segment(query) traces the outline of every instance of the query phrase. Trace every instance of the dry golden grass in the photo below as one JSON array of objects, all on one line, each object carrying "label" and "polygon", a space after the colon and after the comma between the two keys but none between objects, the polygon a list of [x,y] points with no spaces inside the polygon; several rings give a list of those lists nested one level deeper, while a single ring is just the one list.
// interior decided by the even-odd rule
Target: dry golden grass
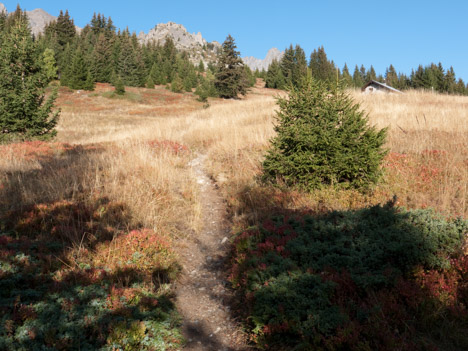
[{"label": "dry golden grass", "polygon": [[[243,100],[212,100],[210,108],[204,110],[191,94],[174,94],[161,87],[154,89],[127,89],[130,97],[122,99],[112,99],[105,97],[110,87],[101,84],[94,93],[61,92],[59,102],[62,112],[58,130],[58,141],[82,146],[86,152],[72,150],[66,153],[54,150],[50,163],[37,158],[14,157],[11,150],[3,150],[4,156],[0,161],[3,183],[15,184],[15,204],[26,204],[88,196],[97,193],[126,204],[133,224],[175,233],[198,228],[200,215],[197,190],[188,163],[194,152],[207,152],[209,173],[216,179],[231,209],[233,217],[240,224],[255,221],[263,215],[277,208],[324,210],[349,208],[387,201],[396,193],[401,204],[410,207],[433,207],[446,214],[467,216],[468,98],[419,92],[412,92],[402,95],[365,96],[353,91],[349,93],[369,112],[370,122],[380,127],[389,127],[388,147],[391,153],[387,161],[385,181],[371,194],[327,189],[310,194],[261,186],[255,178],[260,172],[262,158],[274,133],[273,127],[276,105],[274,96],[280,92],[257,87]],[[157,151],[150,145],[150,140],[168,140],[188,146],[193,152],[178,153],[166,148]]]},{"label": "dry golden grass", "polygon": [[[173,136],[187,144],[205,148],[209,154],[210,170],[214,178],[218,180],[235,217],[241,222],[253,222],[265,213],[278,208],[296,208],[320,210],[352,208],[388,201],[394,195],[398,196],[400,204],[411,208],[430,207],[448,215],[461,215],[466,217],[468,213],[467,200],[468,193],[467,154],[468,119],[466,106],[468,98],[417,92],[412,92],[402,95],[364,96],[355,92],[350,92],[369,113],[370,122],[380,127],[389,127],[387,146],[391,152],[386,164],[386,175],[383,183],[371,194],[363,194],[353,191],[338,192],[332,189],[327,189],[310,194],[300,194],[294,191],[282,191],[260,186],[255,180],[260,171],[260,164],[269,139],[274,135],[273,127],[276,104],[270,91],[256,89],[246,100],[219,103],[207,110],[195,113],[187,117],[189,123],[181,125],[183,133]],[[404,154],[404,158],[395,160],[395,155]]]}]

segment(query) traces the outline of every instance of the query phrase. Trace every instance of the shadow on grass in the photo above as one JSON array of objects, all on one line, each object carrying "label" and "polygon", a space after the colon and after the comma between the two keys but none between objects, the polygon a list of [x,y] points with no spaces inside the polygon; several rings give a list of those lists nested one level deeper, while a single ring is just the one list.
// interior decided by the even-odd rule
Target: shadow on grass
[{"label": "shadow on grass", "polygon": [[[468,260],[462,250],[468,230],[468,222],[460,220],[447,221],[426,210],[408,212],[394,207],[394,203],[352,211],[334,211],[315,214],[281,208],[281,199],[269,198],[262,205],[264,212],[257,215],[258,224],[238,234],[233,245],[231,282],[242,293],[242,308],[251,330],[252,340],[266,349],[385,350],[468,350],[468,338],[464,331],[468,325]],[[246,206],[252,206],[250,197]]]},{"label": "shadow on grass", "polygon": [[[179,348],[182,339],[177,329],[179,322],[169,289],[162,289],[164,284],[169,283],[174,274],[172,266],[142,267],[140,263],[147,251],[156,256],[158,248],[151,248],[148,244],[155,240],[150,232],[144,230],[128,232],[129,212],[124,204],[112,202],[105,197],[90,194],[90,190],[86,188],[91,159],[103,150],[96,148],[71,147],[58,152],[33,155],[40,165],[34,169],[13,171],[4,174],[0,195],[0,350],[93,350],[101,348],[134,350]],[[122,260],[117,257],[111,242],[120,237],[129,237],[128,243],[142,242],[146,251],[139,251],[137,246],[124,247],[127,241],[120,241]],[[98,253],[105,256],[99,260],[95,260]],[[108,267],[105,262],[114,262]]]}]

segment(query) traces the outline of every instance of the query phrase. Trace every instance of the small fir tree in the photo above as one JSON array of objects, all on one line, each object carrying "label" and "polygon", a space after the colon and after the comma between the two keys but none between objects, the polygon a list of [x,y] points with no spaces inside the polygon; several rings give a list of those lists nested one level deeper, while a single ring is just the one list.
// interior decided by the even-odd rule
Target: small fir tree
[{"label": "small fir tree", "polygon": [[183,91],[184,87],[183,82],[179,75],[177,74],[176,74],[171,84],[171,91],[176,93],[180,93]]},{"label": "small fir tree", "polygon": [[373,127],[368,126],[368,120],[366,115],[344,90],[334,84],[330,86],[324,82],[307,78],[300,88],[292,87],[287,98],[278,98],[279,110],[276,117],[278,123],[275,128],[277,135],[272,141],[272,145],[263,164],[263,180],[283,183],[308,190],[319,188],[325,184],[339,185],[345,187],[366,187],[376,182],[379,178],[381,171],[380,165],[386,153],[383,147],[387,130],[377,130]]},{"label": "small fir tree", "polygon": [[146,82],[146,88],[151,89],[155,89],[155,85],[151,75],[149,75]]},{"label": "small fir tree", "polygon": [[230,34],[228,36],[222,45],[221,53],[218,62],[218,69],[215,76],[215,86],[220,97],[227,98],[237,98],[239,94],[244,95],[247,93],[248,84],[245,73],[243,62],[239,55],[239,51],[236,51],[236,46],[234,40]]},{"label": "small fir tree", "polygon": [[28,140],[32,139],[45,140],[52,138],[56,133],[54,129],[58,119],[59,111],[53,111],[54,103],[56,96],[56,90],[46,100],[44,90],[48,82],[40,53],[33,41],[25,12],[10,25],[7,32],[2,33],[2,44],[0,50],[0,141],[21,140]]},{"label": "small fir tree", "polygon": [[119,76],[118,76],[114,84],[115,89],[114,90],[115,94],[120,95],[124,95],[125,93],[125,87],[122,78]]}]

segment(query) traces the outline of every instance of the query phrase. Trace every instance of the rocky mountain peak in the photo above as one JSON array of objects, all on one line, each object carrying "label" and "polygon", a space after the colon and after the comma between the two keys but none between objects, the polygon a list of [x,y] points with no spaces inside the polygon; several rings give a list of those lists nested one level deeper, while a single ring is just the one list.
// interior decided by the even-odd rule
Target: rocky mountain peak
[{"label": "rocky mountain peak", "polygon": [[47,24],[57,19],[57,17],[53,16],[41,9],[33,9],[35,10],[25,12],[27,15],[29,20],[31,31],[33,34],[37,36],[38,34],[42,33]]},{"label": "rocky mountain peak", "polygon": [[259,69],[257,70],[261,71],[264,70],[268,70],[269,65],[275,60],[280,61],[284,54],[285,53],[280,51],[276,48],[271,48],[268,52],[266,56],[263,60],[253,57],[244,57],[243,60],[246,65],[253,70]]},{"label": "rocky mountain peak", "polygon": [[7,12],[6,8],[1,2],[0,4],[0,13],[5,12]]},{"label": "rocky mountain peak", "polygon": [[177,49],[188,52],[190,53],[192,61],[197,63],[201,60],[205,62],[214,61],[217,53],[221,46],[218,42],[214,41],[210,43],[205,40],[200,32],[196,33],[189,33],[183,25],[172,22],[158,24],[146,34],[142,31],[138,37],[141,43],[146,44],[152,42],[164,45],[167,38],[171,38]]}]

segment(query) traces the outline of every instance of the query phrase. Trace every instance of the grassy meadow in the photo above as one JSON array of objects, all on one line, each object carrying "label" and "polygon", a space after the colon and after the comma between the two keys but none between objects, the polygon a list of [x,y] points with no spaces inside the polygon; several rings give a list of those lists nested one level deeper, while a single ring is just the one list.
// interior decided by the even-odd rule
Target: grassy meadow
[{"label": "grassy meadow", "polygon": [[[196,235],[202,223],[199,189],[188,162],[199,153],[207,154],[206,170],[216,182],[227,204],[234,234],[267,221],[274,215],[303,214],[324,216],[332,211],[351,211],[386,203],[396,197],[395,206],[410,209],[431,208],[444,218],[468,217],[468,97],[450,96],[415,91],[400,95],[362,95],[357,91],[349,92],[369,115],[369,123],[389,128],[383,181],[367,193],[326,188],[310,193],[259,184],[257,177],[261,171],[262,158],[274,134],[275,96],[281,92],[256,86],[243,100],[211,100],[207,109],[191,93],[175,94],[160,86],[153,89],[128,88],[125,97],[115,97],[110,86],[98,84],[94,92],[74,91],[61,88],[57,102],[62,111],[55,141],[0,145],[0,324],[0,349],[31,349],[37,345],[59,350],[104,348],[133,350],[146,349],[176,350],[182,347],[183,339],[178,330],[180,318],[173,304],[173,283],[180,268],[177,259],[177,248],[187,236]],[[293,336],[277,324],[253,333],[252,341],[280,331]],[[458,325],[444,324],[444,332],[457,331],[468,320],[461,313]],[[448,307],[455,297],[448,289],[441,299]]]}]

